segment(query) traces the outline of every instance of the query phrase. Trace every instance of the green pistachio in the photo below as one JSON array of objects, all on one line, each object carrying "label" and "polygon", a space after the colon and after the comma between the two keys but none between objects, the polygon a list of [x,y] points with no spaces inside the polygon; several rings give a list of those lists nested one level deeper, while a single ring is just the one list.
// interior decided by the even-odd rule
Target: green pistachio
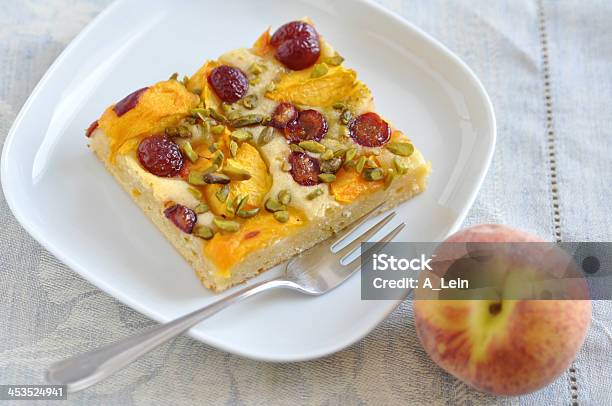
[{"label": "green pistachio", "polygon": [[209,114],[212,118],[221,123],[223,123],[227,121],[227,118],[222,114],[218,112],[214,109],[213,108],[209,108]]},{"label": "green pistachio", "polygon": [[210,124],[208,121],[203,121],[200,125],[199,123],[200,134],[202,135],[203,139],[206,143],[211,144],[214,140],[212,136],[212,134]]},{"label": "green pistachio", "polygon": [[215,195],[220,202],[224,202],[227,200],[229,193],[229,186],[227,185],[223,185],[216,193]]},{"label": "green pistachio", "polygon": [[229,232],[235,232],[239,230],[240,226],[241,225],[237,222],[216,217],[212,220],[215,225],[215,226],[224,231]]},{"label": "green pistachio", "polygon": [[262,114],[248,114],[235,119],[230,122],[231,127],[236,128],[259,124],[263,122],[265,118]]},{"label": "green pistachio", "polygon": [[249,68],[250,73],[257,75],[261,74],[265,70],[265,66],[255,63],[253,63]]},{"label": "green pistachio", "polygon": [[318,175],[319,180],[320,180],[325,183],[330,183],[336,180],[336,176],[334,174],[328,173],[322,173]]},{"label": "green pistachio", "polygon": [[[342,164],[342,159],[337,157],[329,160],[325,160],[320,163],[320,168],[322,173],[328,173],[332,174],[337,172]],[[348,162],[352,162],[354,161],[350,161]]]},{"label": "green pistachio", "polygon": [[225,114],[226,114],[230,113],[233,109],[233,107],[229,104],[224,102],[222,103],[221,104],[221,108]]},{"label": "green pistachio", "polygon": [[182,151],[192,163],[194,163],[198,160],[199,156],[198,155],[193,149],[190,142],[188,141],[184,141],[180,143],[180,147]]},{"label": "green pistachio", "polygon": [[225,129],[225,126],[221,124],[219,124],[212,127],[211,128],[211,132],[215,135],[219,135],[223,133]]},{"label": "green pistachio", "polygon": [[338,66],[342,64],[344,60],[342,56],[337,53],[336,53],[332,56],[322,58],[322,61],[327,64],[331,66]]},{"label": "green pistachio", "polygon": [[217,149],[212,156],[211,159],[212,164],[218,167],[221,167],[223,163],[224,158],[224,153],[219,149]]},{"label": "green pistachio", "polygon": [[284,223],[288,221],[289,219],[289,212],[286,210],[281,210],[273,213],[273,217],[278,221],[282,223]]},{"label": "green pistachio", "polygon": [[191,109],[191,112],[192,116],[200,118],[202,120],[204,120],[210,116],[210,112],[206,109],[202,107],[198,107],[198,108]]},{"label": "green pistachio", "polygon": [[243,195],[238,197],[235,202],[236,204],[236,212],[242,210],[248,201],[248,195],[246,194]]},{"label": "green pistachio", "polygon": [[248,171],[244,169],[231,164],[230,165],[229,160],[222,170],[222,173],[226,175],[229,179],[237,181],[244,181],[252,178],[251,174]]},{"label": "green pistachio", "polygon": [[194,185],[205,185],[204,178],[205,173],[201,171],[191,170],[190,169],[188,176],[188,183]]},{"label": "green pistachio", "polygon": [[231,156],[234,158],[236,157],[238,146],[237,142],[233,140],[231,140],[229,144],[229,148]]},{"label": "green pistachio", "polygon": [[290,191],[286,189],[282,189],[278,194],[278,200],[281,204],[286,205],[288,205],[291,201],[292,196],[291,195]]},{"label": "green pistachio", "polygon": [[204,170],[202,173],[203,175],[208,173],[212,173],[218,171],[219,167],[218,165],[213,163],[213,164],[205,169]]},{"label": "green pistachio", "polygon": [[408,168],[402,163],[400,158],[398,157],[394,157],[393,162],[395,170],[396,171],[398,175],[402,175],[406,173]]},{"label": "green pistachio", "polygon": [[241,115],[240,111],[236,110],[232,111],[228,114],[228,117],[227,117],[230,122],[240,117]]},{"label": "green pistachio", "polygon": [[204,182],[208,184],[222,184],[224,185],[230,183],[231,179],[227,176],[223,174],[217,173],[208,173],[203,176],[203,178]]},{"label": "green pistachio", "polygon": [[236,216],[243,218],[248,218],[253,217],[259,213],[260,209],[261,208],[252,208],[254,209],[246,210],[237,210],[236,212]]},{"label": "green pistachio", "polygon": [[261,146],[268,144],[273,138],[274,134],[274,128],[272,127],[265,127],[261,132],[259,135],[258,140],[258,144]]},{"label": "green pistachio", "polygon": [[414,147],[411,143],[405,142],[391,142],[386,145],[386,147],[389,151],[396,155],[407,157],[411,156],[414,151]]},{"label": "green pistachio", "polygon": [[196,199],[201,199],[202,195],[202,192],[199,190],[193,187],[188,187],[188,189],[189,193],[193,195]]},{"label": "green pistachio", "polygon": [[358,160],[356,164],[355,168],[358,173],[360,173],[363,171],[366,161],[367,160],[365,156],[361,156]]},{"label": "green pistachio", "polygon": [[339,149],[334,152],[333,155],[336,158],[340,158],[344,156],[346,154],[347,150],[345,149]]},{"label": "green pistachio", "polygon": [[241,102],[244,107],[251,110],[255,108],[257,103],[257,97],[254,93],[250,95],[246,96]]},{"label": "green pistachio", "polygon": [[196,214],[201,214],[205,213],[209,211],[209,206],[205,203],[201,203],[197,205],[194,210]]},{"label": "green pistachio", "polygon": [[306,197],[308,200],[312,200],[324,194],[323,190],[319,188],[317,188],[306,196]]},{"label": "green pistachio", "polygon": [[373,159],[372,158],[368,158],[365,163],[365,168],[374,168],[378,167],[378,166],[377,162]]},{"label": "green pistachio", "polygon": [[207,240],[213,238],[214,234],[214,233],[211,228],[204,225],[198,225],[194,228],[193,233],[194,236]]},{"label": "green pistachio", "polygon": [[364,179],[365,179],[369,181],[375,181],[383,179],[384,175],[383,169],[379,168],[370,168],[364,170],[363,175]]},{"label": "green pistachio", "polygon": [[327,74],[329,70],[328,66],[324,63],[319,63],[321,64],[315,64],[311,72],[310,78],[318,78],[323,76]]},{"label": "green pistachio", "polygon": [[282,204],[276,199],[272,198],[268,198],[265,203],[264,205],[267,210],[271,212],[275,212],[281,210],[286,210],[286,206]]},{"label": "green pistachio", "polygon": [[252,133],[246,130],[242,129],[238,129],[238,130],[233,131],[230,136],[231,139],[237,142],[244,142],[252,139],[253,137]]},{"label": "green pistachio", "polygon": [[237,198],[238,197],[234,198],[229,197],[226,201],[226,212],[230,214],[234,214],[235,213],[234,204]]},{"label": "green pistachio", "polygon": [[355,148],[351,148],[347,150],[346,153],[345,157],[346,161],[350,161],[353,160],[356,155],[357,152]]},{"label": "green pistachio", "polygon": [[348,125],[352,118],[352,114],[349,109],[344,109],[346,110],[343,110],[340,116],[340,120],[343,124]]},{"label": "green pistachio", "polygon": [[344,164],[344,168],[348,169],[357,167],[356,166],[356,161],[352,160],[348,161],[345,161]]},{"label": "green pistachio", "polygon": [[385,176],[385,184],[384,186],[386,190],[392,183],[395,179],[397,175],[394,169],[393,168],[389,168],[387,169],[387,173]]},{"label": "green pistachio", "polygon": [[333,158],[334,156],[334,151],[330,149],[326,149],[320,156],[320,159],[323,160],[328,160]]},{"label": "green pistachio", "polygon": [[299,152],[304,153],[305,151],[304,149],[297,144],[292,144],[294,143],[290,144],[289,143],[289,147],[291,151],[295,152]]},{"label": "green pistachio", "polygon": [[308,141],[303,141],[299,143],[299,146],[303,149],[310,152],[317,153],[321,153],[325,152],[326,148],[325,146],[316,141],[310,140],[306,140]]},{"label": "green pistachio", "polygon": [[178,72],[174,72],[169,78],[168,80],[170,81],[172,80],[176,80],[174,81],[178,80],[178,76],[179,76]]},{"label": "green pistachio", "polygon": [[253,86],[258,84],[260,81],[260,77],[258,76],[257,76],[253,77],[253,78],[249,80],[249,84]]},{"label": "green pistachio", "polygon": [[345,142],[340,141],[331,137],[324,137],[320,142],[333,152],[344,148],[345,144]]},{"label": "green pistachio", "polygon": [[190,133],[191,134],[187,137],[190,138],[199,138],[202,136],[201,127],[199,124],[194,124],[192,125],[186,126],[188,129]]},{"label": "green pistachio", "polygon": [[345,110],[346,108],[346,104],[343,102],[335,102],[332,106],[334,109],[339,110]]},{"label": "green pistachio", "polygon": [[213,164],[207,168],[202,171],[202,177],[208,173],[218,172],[219,168],[217,165]]}]

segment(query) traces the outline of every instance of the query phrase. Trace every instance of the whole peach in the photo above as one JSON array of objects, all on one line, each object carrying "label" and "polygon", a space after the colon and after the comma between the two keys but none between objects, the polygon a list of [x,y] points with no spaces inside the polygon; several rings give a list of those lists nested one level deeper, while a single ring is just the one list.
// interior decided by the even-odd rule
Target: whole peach
[{"label": "whole peach", "polygon": [[[416,329],[421,343],[432,360],[445,370],[459,379],[480,390],[501,395],[516,395],[534,391],[550,383],[570,365],[583,342],[591,320],[591,303],[584,283],[579,280],[578,285],[579,299],[553,300],[527,300],[501,297],[497,299],[477,300],[437,300],[428,293],[417,291],[413,305]],[[473,246],[479,243],[544,242],[541,238],[501,225],[478,225],[460,231],[447,239],[451,251],[463,243]],[[550,266],[552,260],[548,251],[538,253],[546,244],[522,244],[534,252],[510,252],[509,256],[524,262],[526,258],[540,258],[536,260],[530,259],[535,274],[543,273],[559,277],[559,271]],[[525,267],[511,265],[500,271],[506,279],[526,277]],[[441,272],[428,274],[438,277],[444,277],[448,265]],[[510,250],[520,250],[514,245],[508,244]]]}]

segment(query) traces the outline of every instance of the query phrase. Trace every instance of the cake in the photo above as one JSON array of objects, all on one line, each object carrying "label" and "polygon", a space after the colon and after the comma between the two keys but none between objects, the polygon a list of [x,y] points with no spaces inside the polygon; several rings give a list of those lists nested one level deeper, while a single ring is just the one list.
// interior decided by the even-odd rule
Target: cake
[{"label": "cake", "polygon": [[384,201],[381,211],[390,208],[424,191],[430,165],[408,137],[375,111],[371,92],[344,63],[344,59],[322,37],[308,18],[284,24],[272,34],[268,28],[251,47],[233,50],[207,62],[190,77],[174,74],[169,79],[135,91],[107,109],[86,131],[92,149],[109,171],[168,240],[193,268],[203,284],[212,291],[222,291],[286,260],[332,235]]}]

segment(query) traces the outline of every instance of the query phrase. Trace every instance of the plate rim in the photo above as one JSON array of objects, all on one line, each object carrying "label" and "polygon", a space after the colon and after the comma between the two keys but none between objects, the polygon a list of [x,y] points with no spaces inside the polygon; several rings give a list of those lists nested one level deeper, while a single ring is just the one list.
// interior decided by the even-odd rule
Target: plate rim
[{"label": "plate rim", "polygon": [[[7,178],[8,162],[7,158],[14,142],[16,132],[33,102],[54,73],[72,51],[117,8],[126,0],[114,0],[86,25],[67,45],[44,73],[22,106],[7,134],[0,159],[0,181],[6,202],[13,215],[26,232],[72,271],[112,297],[136,311],[160,323],[168,322],[170,319],[124,294],[112,285],[86,271],[51,241],[45,239],[44,232],[32,224],[20,210],[14,196],[11,192],[11,183]],[[497,124],[493,104],[481,81],[473,71],[461,58],[432,36],[400,15],[371,0],[355,0],[374,9],[385,17],[393,20],[415,33],[423,41],[452,60],[470,80],[486,110],[486,118],[490,125],[490,129],[485,138],[489,142],[484,158],[485,164],[481,166],[476,176],[475,186],[470,192],[465,204],[448,230],[447,236],[455,232],[464,220],[472,206],[480,190],[491,163],[495,148],[497,136]],[[321,358],[335,353],[361,340],[390,315],[408,296],[409,292],[401,299],[389,300],[390,306],[361,331],[345,340],[321,350],[291,355],[284,354],[277,356],[262,355],[226,345],[218,340],[192,328],[186,334],[195,339],[220,350],[258,361],[275,362],[298,362]],[[233,291],[245,285],[240,285],[226,292]]]}]

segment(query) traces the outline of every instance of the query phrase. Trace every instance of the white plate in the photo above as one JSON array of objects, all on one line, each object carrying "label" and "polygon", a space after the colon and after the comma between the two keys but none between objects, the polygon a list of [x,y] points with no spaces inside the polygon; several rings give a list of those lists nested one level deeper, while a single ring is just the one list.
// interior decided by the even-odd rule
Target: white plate
[{"label": "white plate", "polygon": [[[187,264],[162,237],[87,148],[83,130],[110,104],[133,90],[165,78],[175,71],[192,74],[207,58],[214,58],[227,50],[250,45],[264,29],[307,15],[314,19],[319,31],[338,49],[374,93],[379,111],[404,130],[434,165],[427,192],[398,208],[399,216],[408,226],[398,240],[431,241],[442,239],[461,223],[479,188],[492,157],[496,130],[492,106],[481,84],[467,66],[443,46],[412,25],[370,2],[349,0],[341,1],[198,1],[132,0],[115,2],[94,20],[66,49],[47,72],[22,109],[7,138],[2,155],[2,183],[7,200],[15,216],[34,238],[71,268],[114,297],[158,321],[167,321],[219,298],[202,287]],[[289,292],[273,292],[235,306],[191,330],[192,337],[226,351],[261,360],[292,361],[311,359],[338,351],[365,336],[399,304],[395,301],[360,301],[360,278],[355,276],[344,285],[324,297],[312,298]]]}]

